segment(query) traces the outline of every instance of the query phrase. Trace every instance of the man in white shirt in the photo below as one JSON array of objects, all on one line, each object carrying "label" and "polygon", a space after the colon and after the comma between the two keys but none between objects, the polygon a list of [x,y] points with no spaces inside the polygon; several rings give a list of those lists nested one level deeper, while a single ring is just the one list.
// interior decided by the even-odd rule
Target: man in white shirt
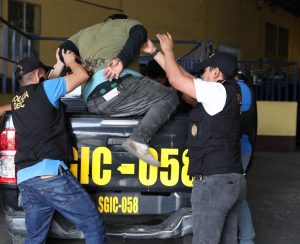
[{"label": "man in white shirt", "polygon": [[197,106],[192,110],[189,118],[190,124],[187,144],[189,151],[190,162],[188,171],[189,175],[194,176],[194,183],[191,197],[193,221],[193,244],[213,244],[224,243],[237,244],[237,208],[241,200],[245,196],[246,184],[242,168],[240,154],[240,106],[241,98],[239,89],[234,79],[237,69],[237,62],[234,57],[226,53],[217,53],[201,64],[201,68],[205,71],[200,79],[193,76],[177,64],[173,50],[173,42],[171,34],[157,34],[162,51],[158,51],[149,39],[142,47],[142,51],[149,54],[156,52],[155,59],[166,72],[171,85],[176,89],[198,100]]}]

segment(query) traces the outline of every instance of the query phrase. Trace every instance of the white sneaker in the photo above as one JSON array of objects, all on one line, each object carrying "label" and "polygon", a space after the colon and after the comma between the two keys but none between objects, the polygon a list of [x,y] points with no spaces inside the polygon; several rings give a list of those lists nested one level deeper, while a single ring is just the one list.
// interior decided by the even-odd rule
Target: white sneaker
[{"label": "white sneaker", "polygon": [[127,151],[131,153],[137,157],[141,159],[147,163],[151,165],[158,166],[156,167],[160,166],[160,162],[154,158],[149,149],[149,147],[145,144],[140,143],[136,142],[129,138],[123,142],[122,147]]}]

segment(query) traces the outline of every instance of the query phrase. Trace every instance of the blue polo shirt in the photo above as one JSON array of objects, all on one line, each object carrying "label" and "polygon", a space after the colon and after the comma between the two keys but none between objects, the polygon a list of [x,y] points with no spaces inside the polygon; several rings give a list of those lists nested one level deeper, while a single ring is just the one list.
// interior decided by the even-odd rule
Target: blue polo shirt
[{"label": "blue polo shirt", "polygon": [[[241,107],[241,111],[244,112],[248,111],[251,107],[252,101],[251,91],[249,87],[245,83],[244,81],[240,80],[237,81],[241,91],[242,101]],[[251,154],[252,150],[252,149],[248,135],[244,134],[241,137],[241,154],[243,155],[247,154]]]}]

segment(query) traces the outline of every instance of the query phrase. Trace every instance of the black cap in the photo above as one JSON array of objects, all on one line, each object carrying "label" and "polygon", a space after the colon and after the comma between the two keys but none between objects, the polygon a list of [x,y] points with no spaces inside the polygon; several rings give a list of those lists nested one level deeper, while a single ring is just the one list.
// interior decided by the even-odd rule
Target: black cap
[{"label": "black cap", "polygon": [[206,60],[200,63],[199,67],[200,71],[205,69],[207,67],[212,67],[219,68],[222,73],[231,77],[234,77],[237,73],[237,67],[238,69],[237,63],[237,59],[233,56],[228,53],[222,52],[217,52],[211,56]]},{"label": "black cap", "polygon": [[18,79],[20,79],[25,75],[39,68],[43,68],[47,73],[51,68],[52,70],[52,67],[44,65],[38,58],[31,56],[33,57],[27,57],[23,59],[20,61],[15,69],[15,74]]}]

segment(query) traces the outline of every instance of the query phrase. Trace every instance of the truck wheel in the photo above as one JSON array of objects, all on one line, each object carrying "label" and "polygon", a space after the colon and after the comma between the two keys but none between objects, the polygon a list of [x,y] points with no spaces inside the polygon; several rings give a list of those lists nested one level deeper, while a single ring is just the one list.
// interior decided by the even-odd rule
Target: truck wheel
[{"label": "truck wheel", "polygon": [[25,237],[20,235],[12,235],[12,240],[13,242],[11,243],[16,244],[24,244],[25,240]]}]

